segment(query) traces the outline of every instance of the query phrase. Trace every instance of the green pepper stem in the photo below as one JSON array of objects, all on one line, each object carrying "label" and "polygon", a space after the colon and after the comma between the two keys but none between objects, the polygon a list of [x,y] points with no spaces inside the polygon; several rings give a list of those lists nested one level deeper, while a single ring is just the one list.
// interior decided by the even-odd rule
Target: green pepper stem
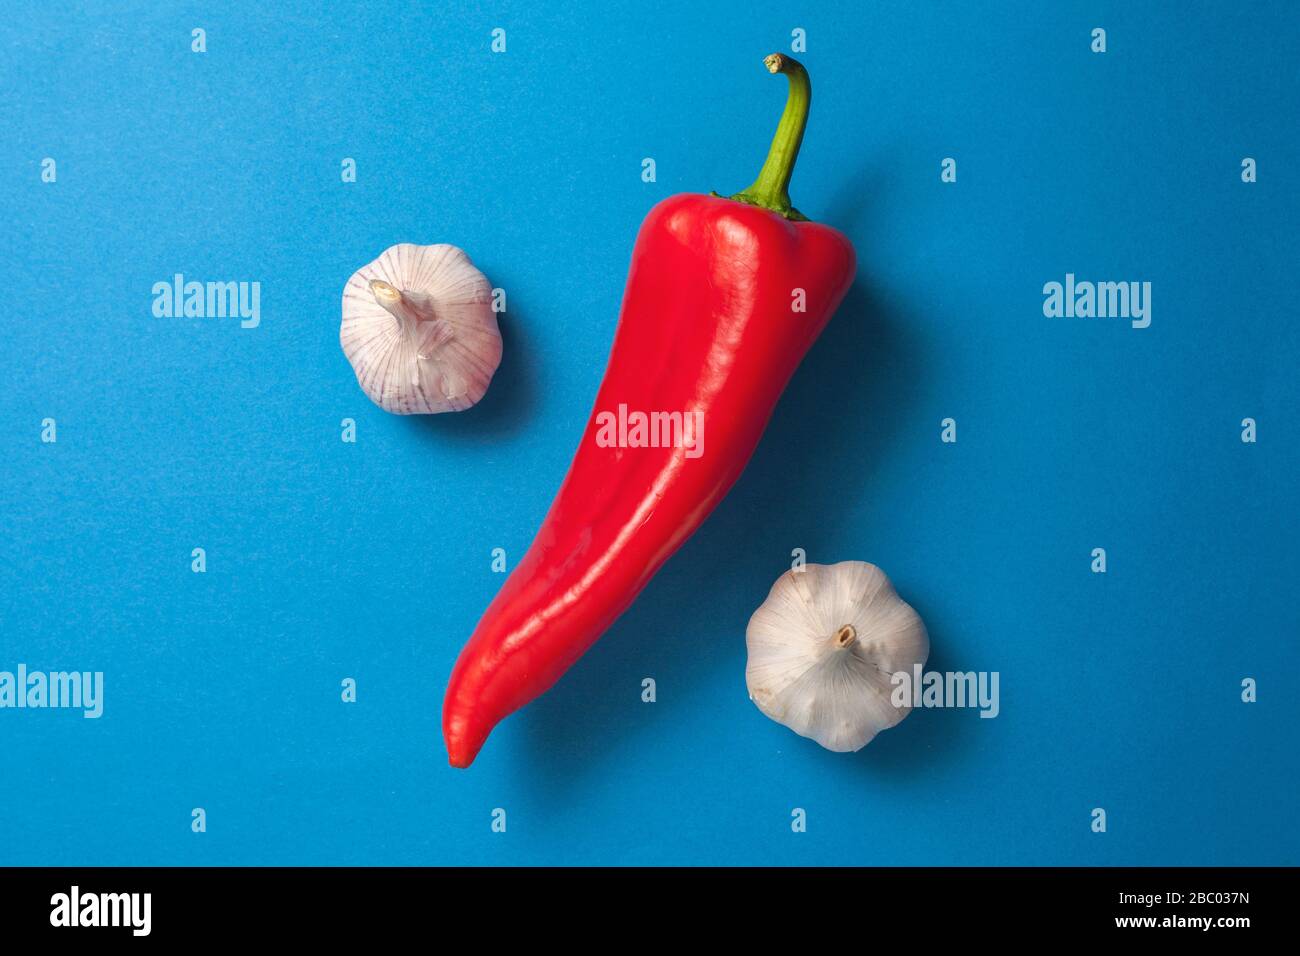
[{"label": "green pepper stem", "polygon": [[811,101],[811,84],[807,71],[799,62],[784,54],[770,54],[763,62],[771,74],[784,73],[789,81],[788,99],[762,169],[753,185],[729,198],[771,210],[790,220],[807,221],[807,217],[792,206],[788,191],[790,181],[806,127]]}]

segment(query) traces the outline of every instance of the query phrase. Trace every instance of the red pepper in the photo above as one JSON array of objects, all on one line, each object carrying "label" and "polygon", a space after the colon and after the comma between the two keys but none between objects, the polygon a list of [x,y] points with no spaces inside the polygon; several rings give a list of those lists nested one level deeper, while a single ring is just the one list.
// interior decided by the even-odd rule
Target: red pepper
[{"label": "red pepper", "polygon": [[[792,373],[834,312],[855,277],[855,254],[849,239],[830,227],[810,222],[791,206],[787,190],[807,120],[811,91],[806,70],[791,58],[775,54],[764,60],[770,72],[787,75],[790,94],[766,161],[753,186],[730,198],[682,193],[663,200],[648,213],[637,238],[609,365],[571,467],[532,545],[488,608],[454,666],[444,704],[443,727],[451,765],[467,768],[497,722],[548,690],[627,608],[661,566],[701,524],[742,473]],[[636,431],[637,413],[660,416],[646,433]]]}]

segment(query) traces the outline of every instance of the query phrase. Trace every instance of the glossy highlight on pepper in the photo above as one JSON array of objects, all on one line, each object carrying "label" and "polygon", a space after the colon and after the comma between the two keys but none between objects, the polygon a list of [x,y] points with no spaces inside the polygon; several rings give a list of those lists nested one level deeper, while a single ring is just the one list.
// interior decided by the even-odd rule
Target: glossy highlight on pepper
[{"label": "glossy highlight on pepper", "polygon": [[[451,765],[469,767],[497,723],[550,688],[629,606],[665,561],[689,538],[734,484],[752,455],[781,394],[800,361],[829,320],[854,279],[856,261],[851,242],[837,230],[809,221],[790,204],[788,187],[807,121],[812,92],[805,69],[789,57],[773,54],[764,65],[789,79],[789,97],[766,161],[753,185],[730,198],[682,193],[663,200],[646,216],[635,243],[620,316],[606,373],[568,473],[532,545],[481,618],[453,669],[444,703],[443,729]],[[603,414],[621,408],[694,417],[707,437],[706,452],[694,457],[681,443],[659,442],[631,447],[597,440]]]}]

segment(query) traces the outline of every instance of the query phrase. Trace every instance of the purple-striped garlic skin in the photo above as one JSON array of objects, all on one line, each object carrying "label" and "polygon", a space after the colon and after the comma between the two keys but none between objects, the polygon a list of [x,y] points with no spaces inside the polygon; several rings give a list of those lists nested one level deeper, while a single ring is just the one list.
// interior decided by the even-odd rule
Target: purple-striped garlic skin
[{"label": "purple-striped garlic skin", "polygon": [[449,244],[421,245],[402,243],[391,247],[352,276],[343,291],[340,343],[362,389],[379,407],[396,414],[430,414],[468,409],[482,399],[501,360],[502,342],[492,301],[493,287],[462,250]]}]

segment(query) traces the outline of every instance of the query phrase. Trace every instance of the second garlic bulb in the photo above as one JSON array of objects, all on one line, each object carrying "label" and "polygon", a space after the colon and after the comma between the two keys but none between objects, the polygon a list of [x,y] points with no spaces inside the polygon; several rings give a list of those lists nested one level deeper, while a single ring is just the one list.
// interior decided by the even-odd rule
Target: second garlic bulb
[{"label": "second garlic bulb", "polygon": [[898,596],[885,574],[871,563],[848,561],[829,566],[810,564],[782,575],[750,619],[746,634],[748,653],[746,681],[752,699],[765,715],[835,752],[860,750],[881,730],[892,727],[906,717],[911,708],[894,706],[892,675],[924,665],[929,653],[929,637],[918,613]]},{"label": "second garlic bulb", "polygon": [[393,246],[353,275],[343,292],[340,342],[362,388],[377,405],[395,414],[422,414],[464,410],[479,402],[501,360],[502,342],[492,303],[492,286],[461,249],[445,244],[423,246],[406,243]]}]

